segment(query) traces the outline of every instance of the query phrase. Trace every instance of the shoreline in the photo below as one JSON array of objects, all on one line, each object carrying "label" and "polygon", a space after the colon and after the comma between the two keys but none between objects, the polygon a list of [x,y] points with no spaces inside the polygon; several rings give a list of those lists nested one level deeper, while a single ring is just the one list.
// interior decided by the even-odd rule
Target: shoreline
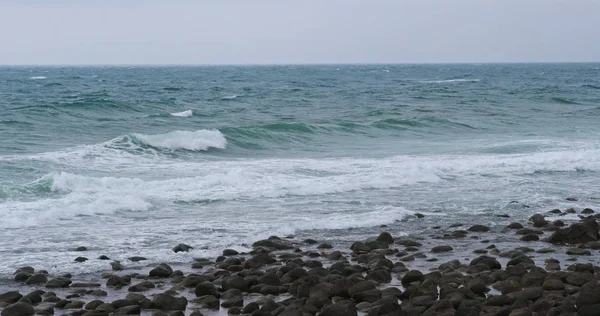
[{"label": "shoreline", "polygon": [[[515,222],[503,227],[488,227],[474,222],[469,224],[449,223],[443,227],[434,227],[420,235],[414,234],[403,236],[386,225],[379,227],[380,235],[353,243],[327,244],[317,240],[276,237],[253,242],[249,254],[223,248],[224,255],[216,258],[197,258],[192,262],[177,264],[155,264],[139,267],[123,267],[113,263],[113,271],[76,275],[49,275],[31,268],[22,268],[13,275],[13,280],[0,283],[0,316],[39,314],[44,315],[138,315],[293,315],[568,315],[594,315],[593,304],[600,304],[600,297],[583,300],[600,292],[596,254],[600,248],[596,213],[589,208],[577,214],[570,210],[531,216],[530,222]],[[592,238],[585,243],[577,242],[570,246],[553,244],[543,240],[579,225],[589,225],[596,231],[580,238]],[[565,215],[590,218],[562,222]],[[571,229],[567,234],[581,233],[582,229]],[[80,249],[81,258],[87,252]],[[186,251],[184,244],[179,250]]]}]

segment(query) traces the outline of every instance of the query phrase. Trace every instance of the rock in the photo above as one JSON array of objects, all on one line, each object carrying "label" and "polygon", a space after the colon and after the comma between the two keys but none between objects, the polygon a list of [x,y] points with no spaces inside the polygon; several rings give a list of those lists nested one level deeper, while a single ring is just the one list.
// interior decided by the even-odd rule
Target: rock
[{"label": "rock", "polygon": [[196,296],[199,297],[210,295],[217,297],[219,297],[219,295],[218,291],[215,286],[211,282],[207,281],[201,283],[196,287],[195,292]]},{"label": "rock", "polygon": [[519,235],[526,235],[531,234],[542,235],[543,233],[543,231],[536,229],[527,228],[523,228],[516,231],[516,234]]},{"label": "rock", "polygon": [[578,199],[573,197],[568,197],[567,196],[566,201],[578,201]]},{"label": "rock", "polygon": [[333,304],[327,305],[323,307],[319,313],[319,316],[357,316],[357,309],[352,302],[347,300],[342,300],[344,301],[339,301]]},{"label": "rock", "polygon": [[82,256],[75,258],[74,261],[77,262],[81,263],[87,261],[88,259],[84,257],[80,257]]},{"label": "rock", "polygon": [[468,230],[468,231],[473,232],[487,232],[489,231],[489,227],[482,225],[472,225]]},{"label": "rock", "polygon": [[426,216],[420,213],[415,213],[414,216],[420,219],[425,217]]},{"label": "rock", "polygon": [[319,245],[318,244],[317,249],[331,249],[334,247],[331,244],[327,243],[323,243]]},{"label": "rock", "polygon": [[204,308],[215,310],[218,310],[220,306],[219,300],[214,296],[210,295],[205,295],[207,296],[198,297],[198,298],[194,300],[194,303],[198,305],[199,307]]},{"label": "rock", "polygon": [[448,252],[453,250],[453,247],[447,245],[443,245],[441,246],[436,246],[432,248],[431,252],[434,253]]},{"label": "rock", "polygon": [[509,316],[531,316],[533,315],[532,311],[528,308],[518,308],[520,309],[515,309],[510,312]]},{"label": "rock", "polygon": [[249,288],[249,283],[243,278],[239,276],[231,276],[223,279],[221,287],[226,291],[230,289],[235,289],[239,290],[243,292],[248,292]]},{"label": "rock", "polygon": [[73,301],[69,303],[67,303],[64,307],[64,309],[80,309],[84,307],[85,303],[86,302],[80,301]]},{"label": "rock", "polygon": [[118,261],[114,261],[110,263],[111,267],[113,271],[121,271],[125,269],[125,267]]},{"label": "rock", "polygon": [[97,287],[101,287],[101,284],[97,283],[85,283],[80,282],[76,283],[72,283],[71,286],[73,288],[86,288]]},{"label": "rock", "polygon": [[472,260],[469,265],[472,266],[480,264],[484,264],[488,266],[490,270],[494,270],[501,269],[501,265],[495,258],[487,256],[484,255],[479,257]]},{"label": "rock", "polygon": [[148,260],[147,259],[146,257],[138,256],[132,256],[134,257],[130,257],[127,259],[133,262],[136,262]]},{"label": "rock", "polygon": [[152,299],[152,305],[157,308],[163,310],[178,310],[185,311],[188,303],[187,299],[184,297],[176,297],[166,294],[155,294]]},{"label": "rock", "polygon": [[69,285],[73,282],[69,279],[65,278],[54,278],[56,279],[49,280],[45,285],[46,288],[64,288],[69,287]]},{"label": "rock", "polygon": [[598,223],[593,219],[587,219],[580,223],[575,223],[570,226],[566,228],[560,229],[554,232],[547,240],[549,242],[555,244],[574,244],[585,243],[599,240],[600,236],[598,231],[599,227]]},{"label": "rock", "polygon": [[376,281],[374,282],[383,283],[390,283],[392,279],[392,277],[390,273],[386,270],[382,269],[378,269],[368,273],[367,272],[366,279]]},{"label": "rock", "polygon": [[586,249],[574,248],[568,248],[566,252],[567,255],[591,255],[591,253],[590,251]]},{"label": "rock", "polygon": [[128,282],[122,278],[116,275],[111,275],[108,279],[106,283],[106,286],[112,288],[119,288],[128,284],[130,282]]},{"label": "rock", "polygon": [[31,316],[35,314],[35,312],[34,308],[30,304],[22,302],[18,302],[10,305],[1,310],[0,316]]},{"label": "rock", "polygon": [[34,274],[25,281],[26,286],[27,285],[31,285],[44,284],[47,282],[48,282],[48,278],[46,274]]},{"label": "rock", "polygon": [[285,250],[294,249],[294,246],[290,242],[278,239],[267,239],[265,240],[259,240],[252,244],[252,247],[255,248],[261,247],[272,248],[278,250]]},{"label": "rock", "polygon": [[523,227],[523,225],[517,222],[513,222],[506,226],[507,229],[522,229]]},{"label": "rock", "polygon": [[149,272],[149,276],[152,277],[168,278],[173,272],[172,268],[167,264],[165,263],[161,263],[156,267]]},{"label": "rock", "polygon": [[139,283],[132,286],[128,288],[128,291],[131,292],[142,292],[156,287],[155,284],[149,281],[146,281]]},{"label": "rock", "polygon": [[97,258],[100,260],[110,260],[110,258],[105,255],[102,255]]},{"label": "rock", "polygon": [[[351,296],[356,293],[374,289],[376,288],[375,284],[371,281],[361,281],[353,285],[348,288],[347,295]],[[333,294],[337,294],[339,287],[338,282],[336,282],[333,287]]]},{"label": "rock", "polygon": [[6,292],[0,295],[0,303],[11,304],[16,302],[24,296],[17,291],[9,291],[11,292]]},{"label": "rock", "polygon": [[189,252],[189,250],[194,249],[193,247],[186,244],[181,243],[177,245],[172,249],[175,253],[182,252]]},{"label": "rock", "polygon": [[540,239],[538,235],[534,234],[528,234],[523,236],[519,239],[522,241],[527,241],[525,242],[534,241],[539,241]]},{"label": "rock", "polygon": [[507,262],[507,267],[511,266],[515,266],[520,264],[535,265],[535,262],[530,258],[524,255],[519,255],[517,256],[516,256]]},{"label": "rock", "polygon": [[136,305],[129,305],[131,306],[127,306],[116,309],[113,316],[130,315],[140,315],[141,311],[141,310],[140,306]]},{"label": "rock", "polygon": [[389,244],[394,244],[395,241],[391,234],[388,232],[382,232],[377,238],[376,240],[380,242],[383,242]]},{"label": "rock", "polygon": [[32,274],[27,272],[18,272],[15,274],[14,281],[19,282],[23,282],[27,280]]},{"label": "rock", "polygon": [[419,282],[423,282],[425,279],[423,273],[417,270],[412,270],[405,273],[401,280],[402,285],[406,287],[407,286],[414,282],[418,281]]},{"label": "rock", "polygon": [[487,298],[487,299],[484,303],[484,305],[495,306],[503,306],[510,305],[514,302],[514,298],[507,295],[494,295],[496,296],[491,296]]},{"label": "rock", "polygon": [[234,256],[239,254],[239,252],[233,249],[225,249],[224,251],[223,249],[222,255],[225,256]]},{"label": "rock", "polygon": [[238,307],[243,307],[244,300],[243,299],[241,296],[237,296],[237,297],[230,298],[221,303],[221,306],[225,308]]},{"label": "rock", "polygon": [[75,251],[80,252],[87,251],[88,249],[84,246],[80,246],[76,248]]},{"label": "rock", "polygon": [[351,297],[354,301],[359,302],[366,302],[373,303],[381,298],[381,293],[382,292],[377,289],[370,289],[372,290],[368,290],[352,294]]},{"label": "rock", "polygon": [[544,281],[543,286],[543,290],[548,291],[560,291],[564,289],[565,287],[564,283],[559,279],[548,279]]}]

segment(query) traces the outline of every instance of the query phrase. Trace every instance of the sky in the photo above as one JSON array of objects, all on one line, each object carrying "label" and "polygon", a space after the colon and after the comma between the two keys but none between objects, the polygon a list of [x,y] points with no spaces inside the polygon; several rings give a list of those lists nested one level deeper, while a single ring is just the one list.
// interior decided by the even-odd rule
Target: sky
[{"label": "sky", "polygon": [[0,0],[0,65],[189,64],[303,64],[326,63],[475,63],[500,62],[600,62],[600,0],[307,0],[4,0]]}]

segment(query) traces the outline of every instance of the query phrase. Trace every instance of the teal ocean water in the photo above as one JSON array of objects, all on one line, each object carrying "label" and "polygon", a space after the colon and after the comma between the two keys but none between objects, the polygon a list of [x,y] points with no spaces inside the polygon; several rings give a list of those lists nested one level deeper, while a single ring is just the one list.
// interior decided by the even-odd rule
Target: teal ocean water
[{"label": "teal ocean water", "polygon": [[[154,261],[183,262],[193,257],[217,255],[222,248],[246,249],[246,243],[272,235],[310,236],[335,242],[360,238],[376,233],[385,224],[396,235],[422,231],[428,227],[458,222],[500,225],[499,213],[520,219],[555,208],[598,207],[600,195],[600,64],[489,64],[480,65],[378,65],[174,67],[0,67],[0,256],[0,275],[12,273],[16,267],[27,264],[55,271],[90,272],[109,268],[107,262],[92,260],[82,264],[72,262],[76,254],[68,250],[80,245],[90,248],[89,259],[103,253],[117,260],[140,254]],[[181,241],[196,247],[190,254],[175,254],[169,249]],[[579,198],[577,202],[565,201],[566,196]],[[417,221],[415,211],[426,215]]]}]

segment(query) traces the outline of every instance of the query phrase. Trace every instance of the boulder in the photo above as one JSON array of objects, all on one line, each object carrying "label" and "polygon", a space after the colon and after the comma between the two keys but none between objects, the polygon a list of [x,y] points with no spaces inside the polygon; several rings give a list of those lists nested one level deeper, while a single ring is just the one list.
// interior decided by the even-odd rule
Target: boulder
[{"label": "boulder", "polygon": [[50,280],[44,285],[48,288],[64,288],[69,287],[69,285],[73,282],[69,279],[65,278],[57,278]]},{"label": "boulder", "polygon": [[166,294],[156,294],[152,299],[152,305],[156,308],[162,310],[178,310],[185,311],[188,303],[187,299],[184,297],[176,297]]},{"label": "boulder", "polygon": [[554,232],[551,236],[547,238],[547,241],[554,244],[574,244],[585,243],[600,240],[599,226],[595,219],[587,219],[580,223],[575,223],[566,228],[560,229]]},{"label": "boulder", "polygon": [[173,272],[172,268],[167,264],[165,263],[161,263],[156,267],[149,272],[149,276],[152,277],[156,277],[165,278],[170,276]]},{"label": "boulder", "polygon": [[19,302],[10,305],[1,310],[0,316],[31,316],[35,314],[35,310],[32,305],[23,302]]},{"label": "boulder", "polygon": [[175,253],[182,252],[189,252],[189,250],[193,249],[193,247],[183,243],[181,243],[177,245],[172,249]]}]

